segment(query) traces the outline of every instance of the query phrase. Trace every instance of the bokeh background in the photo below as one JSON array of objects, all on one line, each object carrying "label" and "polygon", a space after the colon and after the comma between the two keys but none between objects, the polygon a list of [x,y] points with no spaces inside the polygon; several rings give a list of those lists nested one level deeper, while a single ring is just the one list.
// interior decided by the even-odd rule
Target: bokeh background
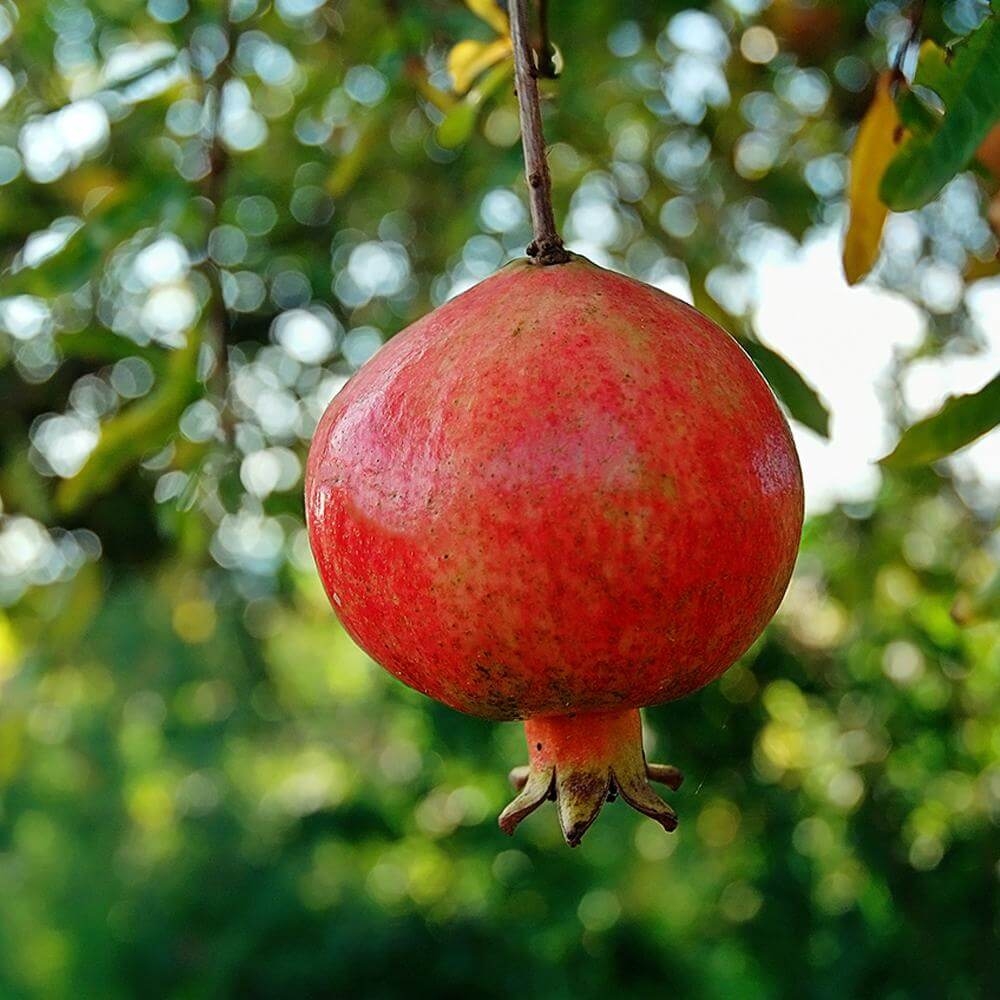
[{"label": "bokeh background", "polygon": [[[495,39],[482,3],[355,0],[0,0],[0,997],[599,996],[976,998],[1000,995],[998,888],[1000,845],[1000,627],[978,592],[997,570],[1000,457],[996,433],[944,463],[891,473],[874,464],[911,421],[990,378],[1000,354],[1000,281],[976,280],[997,250],[985,213],[997,180],[981,170],[959,175],[929,207],[890,219],[882,263],[866,286],[848,290],[839,267],[847,152],[875,81],[908,34],[901,4],[791,0],[549,3],[564,73],[543,88],[557,212],[571,248],[695,302],[740,337],[789,410],[805,466],[810,513],[796,575],[775,624],[721,681],[692,697],[645,713],[651,751],[686,771],[675,836],[621,806],[608,806],[578,851],[563,846],[551,807],[538,811],[510,841],[495,828],[509,768],[525,758],[520,727],[459,716],[383,675],[339,630],[318,584],[302,524],[302,466],[311,432],[327,401],[386,338],[522,251],[529,238],[510,70],[500,63],[458,97],[444,67],[456,41]],[[939,41],[969,32],[987,13],[982,2],[927,4],[924,30]]]}]

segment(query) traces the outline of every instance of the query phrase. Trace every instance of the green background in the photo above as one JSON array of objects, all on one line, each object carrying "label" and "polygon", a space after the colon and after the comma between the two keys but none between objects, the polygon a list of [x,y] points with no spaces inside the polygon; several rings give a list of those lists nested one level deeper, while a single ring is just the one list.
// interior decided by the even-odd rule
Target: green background
[{"label": "green background", "polygon": [[[109,137],[50,177],[23,166],[0,187],[1,299],[25,295],[47,318],[33,334],[11,321],[0,335],[0,599],[0,997],[536,996],[541,997],[988,997],[1000,994],[997,894],[1000,802],[1000,627],[989,617],[962,629],[949,616],[956,594],[972,594],[997,570],[989,502],[972,508],[945,465],[886,473],[877,499],[810,518],[793,586],[773,626],[722,680],[684,701],[645,712],[651,758],[680,765],[688,781],[671,799],[682,820],[673,836],[619,804],[607,807],[579,850],[564,847],[551,806],[542,808],[508,841],[494,821],[510,794],[504,774],[526,757],[520,727],[463,717],[408,690],[375,667],[338,628],[318,584],[302,528],[300,467],[315,418],[376,334],[388,337],[528,242],[523,216],[498,233],[485,198],[524,190],[509,77],[450,111],[444,62],[450,44],[492,32],[459,2],[235,3],[230,24],[215,3],[1,0],[1,56],[17,87],[0,115],[0,174],[21,155],[24,126],[91,96],[106,110]],[[755,341],[752,318],[726,290],[749,266],[747,237],[761,224],[796,238],[842,217],[844,157],[878,71],[906,28],[897,5],[843,3],[817,32],[787,19],[795,3],[716,3],[687,36],[677,30],[678,3],[553,3],[551,33],[565,57],[563,78],[544,85],[558,219],[597,185],[617,227],[607,261],[641,277],[682,275],[699,303],[744,340],[797,420],[822,433],[828,414],[808,383]],[[133,279],[137,253],[173,233],[190,259],[176,286],[196,308],[179,341],[142,310],[152,293]],[[53,414],[104,427],[98,448],[74,479],[52,467]],[[921,260],[962,264],[990,243],[963,244],[935,205],[915,216]],[[319,361],[281,345],[275,318],[315,307],[332,345]],[[976,348],[963,305],[948,315],[927,311],[928,336],[913,358]],[[928,5],[927,30],[942,42],[975,26],[982,4]],[[58,221],[81,226],[62,249],[33,267],[18,266],[25,239]],[[776,35],[781,51],[764,65],[741,57],[739,39],[756,23]],[[924,309],[910,267],[889,258],[877,278]],[[213,94],[223,86],[245,117],[212,139]],[[751,128],[774,145],[766,170],[739,151]],[[708,101],[677,102],[698,73],[716,80]],[[386,273],[367,290],[355,281],[366,252]],[[994,182],[982,171],[967,180],[982,210]],[[291,469],[263,488],[259,470]]]}]

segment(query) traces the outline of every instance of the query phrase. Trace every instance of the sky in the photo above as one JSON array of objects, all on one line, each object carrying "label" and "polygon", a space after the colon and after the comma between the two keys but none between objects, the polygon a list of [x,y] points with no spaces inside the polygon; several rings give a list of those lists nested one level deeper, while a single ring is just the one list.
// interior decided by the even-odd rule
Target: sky
[{"label": "sky", "polygon": [[[848,287],[840,263],[842,236],[832,227],[814,232],[792,251],[783,243],[763,255],[756,266],[757,302],[753,320],[760,339],[784,355],[819,392],[832,412],[830,441],[794,423],[793,431],[802,461],[808,513],[823,512],[839,502],[863,503],[875,496],[881,480],[876,460],[891,451],[899,435],[889,421],[893,360],[916,349],[925,335],[925,321],[920,310],[902,296],[869,283]],[[1000,279],[979,280],[967,293],[967,302],[983,347],[974,354],[947,353],[908,364],[901,385],[908,418],[915,421],[935,411],[949,395],[978,391],[1000,369]],[[995,430],[951,459],[970,500],[978,506],[1000,508],[1000,434]]]}]

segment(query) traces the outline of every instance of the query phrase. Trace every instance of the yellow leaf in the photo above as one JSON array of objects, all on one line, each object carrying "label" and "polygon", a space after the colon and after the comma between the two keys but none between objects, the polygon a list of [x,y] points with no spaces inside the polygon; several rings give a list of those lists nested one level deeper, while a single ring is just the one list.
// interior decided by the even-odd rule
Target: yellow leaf
[{"label": "yellow leaf", "polygon": [[877,82],[875,96],[860,124],[850,160],[849,205],[850,220],[846,235],[843,257],[844,270],[849,284],[857,284],[871,269],[877,261],[882,232],[888,209],[878,197],[880,181],[898,146],[905,136],[891,92],[892,73],[882,72]]},{"label": "yellow leaf", "polygon": [[439,89],[430,83],[426,67],[419,58],[410,56],[405,63],[405,73],[406,77],[419,93],[430,103],[443,113],[447,113],[456,103],[454,96],[449,92]]},{"label": "yellow leaf", "polygon": [[510,36],[505,36],[490,42],[482,42],[469,39],[457,43],[450,51],[447,62],[447,67],[453,81],[454,90],[459,94],[463,94],[469,90],[477,78],[488,69],[510,56],[512,51]]},{"label": "yellow leaf", "polygon": [[509,24],[507,16],[494,0],[465,0],[467,6],[482,20],[491,26],[501,36],[509,36]]},{"label": "yellow leaf", "polygon": [[1000,255],[998,255],[989,260],[981,260],[973,257],[968,260],[964,273],[964,277],[967,282],[971,282],[1000,275]]}]

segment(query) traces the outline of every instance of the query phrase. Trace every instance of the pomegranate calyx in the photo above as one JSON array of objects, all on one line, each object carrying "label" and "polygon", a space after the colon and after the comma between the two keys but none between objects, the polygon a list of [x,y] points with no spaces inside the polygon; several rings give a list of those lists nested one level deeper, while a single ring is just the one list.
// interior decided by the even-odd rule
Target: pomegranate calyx
[{"label": "pomegranate calyx", "polygon": [[518,794],[499,816],[499,826],[511,836],[521,821],[548,799],[555,800],[561,828],[567,845],[577,847],[605,803],[620,796],[629,805],[658,822],[668,833],[677,827],[677,814],[649,786],[650,780],[662,783],[674,790],[680,787],[684,777],[678,769],[669,765],[647,764],[642,744],[641,724],[638,710],[600,712],[532,719],[524,722],[531,763],[511,770],[510,779]]}]

